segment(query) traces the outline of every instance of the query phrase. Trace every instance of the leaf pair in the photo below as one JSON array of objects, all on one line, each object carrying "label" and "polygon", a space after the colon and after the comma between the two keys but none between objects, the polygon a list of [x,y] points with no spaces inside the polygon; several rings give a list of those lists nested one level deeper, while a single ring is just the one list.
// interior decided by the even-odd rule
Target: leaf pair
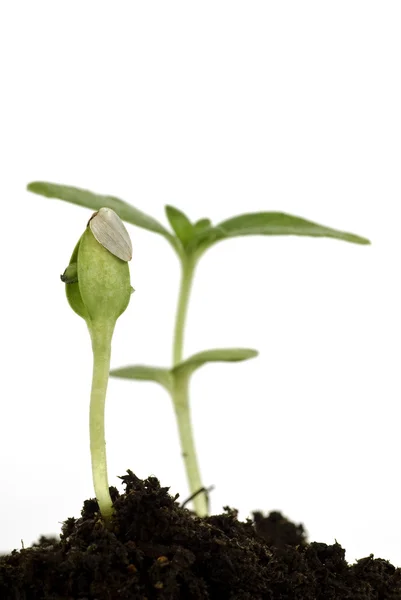
[{"label": "leaf pair", "polygon": [[139,365],[128,366],[115,369],[110,372],[111,376],[118,378],[148,381],[153,381],[163,386],[167,391],[172,392],[174,381],[178,378],[189,377],[199,368],[207,363],[216,362],[236,362],[246,360],[257,356],[258,352],[256,350],[244,348],[228,348],[224,349],[216,349],[200,352],[177,364],[172,369]]},{"label": "leaf pair", "polygon": [[222,240],[240,236],[253,235],[291,235],[332,238],[358,244],[371,244],[368,239],[346,232],[327,227],[299,217],[279,212],[261,212],[244,214],[230,218],[213,227],[209,219],[204,218],[192,223],[182,211],[170,205],[166,206],[166,215],[173,230],[173,234],[155,219],[122,200],[113,196],[95,194],[89,191],[67,186],[44,182],[33,182],[28,185],[29,191],[51,198],[57,198],[78,205],[97,210],[102,207],[112,208],[122,220],[142,228],[164,236],[180,256],[194,253],[201,254],[215,243]]}]

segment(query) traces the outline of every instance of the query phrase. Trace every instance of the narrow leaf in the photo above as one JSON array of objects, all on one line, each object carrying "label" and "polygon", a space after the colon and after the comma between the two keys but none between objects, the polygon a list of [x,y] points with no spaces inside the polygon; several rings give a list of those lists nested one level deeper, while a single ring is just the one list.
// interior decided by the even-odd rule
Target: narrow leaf
[{"label": "narrow leaf", "polygon": [[131,366],[121,367],[110,371],[110,376],[117,378],[129,379],[147,381],[153,381],[160,384],[168,390],[171,390],[172,378],[169,369],[162,368],[143,365],[133,365]]},{"label": "narrow leaf", "polygon": [[192,237],[194,233],[194,227],[188,218],[183,212],[176,208],[168,204],[165,208],[166,215],[172,228],[184,246],[187,244]]},{"label": "narrow leaf", "polygon": [[284,213],[274,212],[263,212],[259,213],[252,213],[240,215],[227,220],[219,224],[222,231],[219,238],[221,239],[238,236],[251,235],[291,235],[333,238],[357,244],[370,244],[369,240],[354,234],[330,228],[302,218]]},{"label": "narrow leaf", "polygon": [[113,196],[95,194],[87,190],[53,183],[36,181],[28,184],[27,189],[32,192],[46,197],[59,199],[67,202],[94,210],[98,210],[103,207],[111,208],[119,215],[122,220],[142,228],[162,235],[171,241],[172,235],[158,221],[126,202]]},{"label": "narrow leaf", "polygon": [[214,349],[200,352],[177,364],[172,370],[173,374],[187,373],[190,374],[203,365],[210,362],[234,362],[246,360],[257,356],[259,354],[256,350],[245,348],[224,348],[220,349]]}]

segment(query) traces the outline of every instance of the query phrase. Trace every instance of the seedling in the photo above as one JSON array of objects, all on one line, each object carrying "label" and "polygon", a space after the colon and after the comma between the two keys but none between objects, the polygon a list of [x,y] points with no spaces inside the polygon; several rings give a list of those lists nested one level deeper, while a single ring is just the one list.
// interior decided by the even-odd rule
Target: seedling
[{"label": "seedling", "polygon": [[[207,217],[192,223],[183,212],[172,206],[165,206],[166,215],[171,227],[171,232],[152,217],[140,211],[131,205],[113,196],[98,195],[82,189],[44,182],[33,182],[28,185],[28,190],[47,197],[59,199],[95,210],[105,207],[112,209],[126,222],[163,236],[176,252],[181,265],[181,278],[173,340],[173,356],[171,368],[156,367],[143,365],[132,365],[112,370],[110,374],[114,377],[156,382],[165,388],[172,398],[176,416],[182,452],[191,496],[196,513],[201,516],[206,515],[208,511],[207,493],[202,483],[194,444],[190,414],[189,393],[190,378],[197,369],[209,362],[229,362],[245,360],[257,356],[257,350],[245,348],[231,348],[206,350],[183,360],[183,349],[186,319],[191,289],[197,264],[206,251],[219,241],[245,235],[290,235],[332,238],[357,244],[370,244],[368,239],[349,233],[323,226],[296,216],[278,212],[265,212],[245,214],[228,219],[214,227]],[[64,279],[67,283],[67,290],[77,284],[67,282],[74,281],[77,275],[73,266],[63,274]],[[117,245],[124,249],[122,258],[127,260],[128,253],[127,246],[121,242]],[[105,372],[109,354],[103,364],[102,381],[107,380]],[[80,271],[78,266],[78,286],[80,284]],[[94,233],[97,240],[98,229]]]},{"label": "seedling", "polygon": [[104,412],[110,366],[111,342],[117,318],[127,309],[132,291],[127,261],[132,257],[131,241],[123,223],[116,213],[108,208],[102,208],[91,217],[85,231],[79,240],[72,254],[69,264],[61,278],[66,284],[66,295],[71,308],[86,321],[92,341],[93,359],[93,372],[90,405],[90,446],[94,487],[100,511],[105,521],[110,519],[113,509],[108,484],[105,439]]}]

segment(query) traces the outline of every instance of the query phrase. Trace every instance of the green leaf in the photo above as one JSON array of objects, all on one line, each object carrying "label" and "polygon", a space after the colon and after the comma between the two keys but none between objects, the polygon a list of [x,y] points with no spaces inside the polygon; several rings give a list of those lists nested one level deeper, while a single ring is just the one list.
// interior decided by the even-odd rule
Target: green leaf
[{"label": "green leaf", "polygon": [[[87,321],[90,319],[87,307],[85,305],[82,298],[78,281],[78,276],[77,272],[78,264],[78,257],[79,247],[83,236],[81,236],[76,245],[72,254],[69,265],[74,265],[75,270],[77,276],[75,281],[71,283],[66,283],[65,288],[67,300],[74,312]],[[68,268],[68,266],[64,274],[64,275]]]},{"label": "green leaf", "polygon": [[168,390],[170,390],[172,385],[172,377],[169,369],[162,368],[143,365],[133,365],[131,366],[121,367],[110,371],[110,376],[117,378],[129,379],[147,381],[153,381],[160,384]]},{"label": "green leaf", "polygon": [[169,231],[162,226],[157,220],[137,209],[128,203],[120,199],[113,196],[95,194],[87,190],[53,183],[36,181],[28,184],[27,189],[32,192],[46,197],[59,199],[67,202],[94,210],[98,210],[103,207],[107,207],[112,209],[119,215],[121,219],[136,226],[162,235],[171,241],[172,236]]},{"label": "green leaf", "polygon": [[211,229],[211,223],[210,219],[204,218],[205,219],[201,219],[194,223],[194,227],[195,233],[199,233],[207,229]]},{"label": "green leaf", "polygon": [[226,237],[224,230],[222,228],[210,226],[196,233],[193,237],[188,244],[186,249],[188,253],[196,253],[197,250],[200,250],[200,254],[205,250],[214,244],[214,243],[223,239]]},{"label": "green leaf", "polygon": [[183,212],[176,208],[170,205],[166,205],[165,208],[166,215],[172,228],[184,246],[190,241],[193,236],[194,232],[194,227],[188,218]]},{"label": "green leaf", "polygon": [[177,364],[171,371],[173,375],[180,374],[191,374],[200,367],[209,362],[234,362],[246,360],[257,356],[258,352],[255,350],[246,348],[224,348],[220,349],[214,349],[200,352]]},{"label": "green leaf", "polygon": [[224,221],[217,226],[222,229],[219,239],[248,235],[291,235],[333,238],[357,244],[370,244],[369,240],[354,234],[330,228],[302,218],[284,213],[274,212],[263,212],[259,213],[250,213],[237,216]]}]

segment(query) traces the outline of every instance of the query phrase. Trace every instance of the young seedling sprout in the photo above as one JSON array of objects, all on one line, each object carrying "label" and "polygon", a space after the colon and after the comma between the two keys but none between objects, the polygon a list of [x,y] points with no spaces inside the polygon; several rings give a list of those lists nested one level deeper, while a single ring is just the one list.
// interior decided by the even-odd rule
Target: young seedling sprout
[{"label": "young seedling sprout", "polygon": [[94,488],[100,511],[105,521],[109,520],[113,512],[112,502],[109,492],[105,443],[105,427],[104,423],[105,403],[110,367],[111,341],[117,319],[127,308],[132,292],[128,262],[132,257],[132,248],[129,236],[122,221],[114,211],[106,207],[94,213],[89,221],[86,229],[77,244],[72,254],[69,264],[60,279],[66,284],[66,295],[71,308],[86,321],[92,341],[93,361],[93,371],[90,404],[90,447]]},{"label": "young seedling sprout", "polygon": [[[190,294],[196,267],[203,254],[217,242],[239,236],[254,235],[289,235],[330,238],[363,245],[370,244],[368,239],[349,233],[323,226],[296,216],[278,212],[265,212],[244,214],[225,220],[216,226],[212,226],[210,219],[204,218],[192,223],[183,212],[171,206],[166,206],[166,215],[172,229],[172,233],[155,219],[116,197],[98,195],[86,190],[45,182],[34,182],[28,185],[28,190],[47,197],[60,199],[74,204],[97,210],[102,206],[107,206],[116,211],[123,220],[134,225],[161,235],[169,242],[178,256],[181,266],[181,279],[176,316],[173,341],[173,363],[171,368],[167,368],[139,365],[134,365],[112,370],[111,375],[115,377],[156,382],[163,386],[171,396],[176,416],[182,451],[191,496],[196,513],[201,516],[206,515],[208,511],[208,501],[207,494],[201,480],[192,431],[189,398],[189,385],[192,374],[200,367],[207,363],[219,361],[224,362],[241,361],[257,356],[257,351],[246,348],[226,348],[203,351],[185,359],[183,358],[184,336]],[[74,280],[77,274],[73,265],[65,276]]]}]

